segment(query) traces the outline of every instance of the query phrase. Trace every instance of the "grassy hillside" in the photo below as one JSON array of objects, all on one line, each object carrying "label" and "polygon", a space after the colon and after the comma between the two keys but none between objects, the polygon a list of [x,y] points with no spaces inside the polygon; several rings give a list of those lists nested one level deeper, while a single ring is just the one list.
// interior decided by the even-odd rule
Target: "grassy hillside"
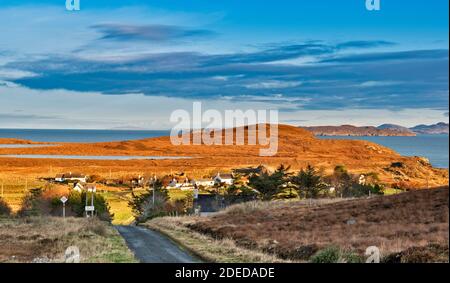
[{"label": "grassy hillside", "polygon": [[70,246],[77,246],[80,251],[81,262],[136,262],[134,256],[128,249],[123,239],[113,227],[109,224],[96,219],[74,218],[67,218],[65,219],[52,217],[30,218],[17,219],[9,218],[0,218],[0,262],[65,262],[64,254],[66,249]]},{"label": "grassy hillside", "polygon": [[[450,192],[447,188],[409,192],[396,195],[375,197],[368,199],[340,200],[319,200],[310,205],[308,201],[268,202],[252,202],[233,206],[215,216],[198,218],[186,217],[171,221],[172,225],[181,227],[195,233],[215,239],[231,239],[238,247],[274,255],[285,260],[307,261],[318,252],[332,246],[362,258],[367,247],[376,245],[385,259],[401,252],[409,254],[405,261],[448,261],[449,221],[448,205]],[[149,222],[152,227],[160,227],[170,233],[171,228],[163,225],[164,220]]]}]

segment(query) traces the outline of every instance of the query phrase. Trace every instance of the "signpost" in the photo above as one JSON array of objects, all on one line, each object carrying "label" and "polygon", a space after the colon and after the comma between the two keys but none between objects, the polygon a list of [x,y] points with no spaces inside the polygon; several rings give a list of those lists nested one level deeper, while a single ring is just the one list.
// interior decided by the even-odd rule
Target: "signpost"
[{"label": "signpost", "polygon": [[[86,217],[90,217],[88,216],[88,212],[91,212],[91,217],[95,216],[94,215],[95,208],[94,203],[94,195],[96,191],[96,188],[94,187],[87,189],[86,198],[85,210],[86,212]],[[91,194],[91,203],[92,204],[88,205],[88,195],[89,191]]]},{"label": "signpost", "polygon": [[198,188],[195,188],[193,192],[193,195],[194,199],[198,199],[199,192]]},{"label": "signpost", "polygon": [[85,206],[85,211],[87,212],[91,212],[95,211],[95,207],[93,206]]},{"label": "signpost", "polygon": [[69,199],[65,196],[64,196],[60,198],[60,200],[63,204],[63,218],[65,218],[65,204],[67,201]]}]

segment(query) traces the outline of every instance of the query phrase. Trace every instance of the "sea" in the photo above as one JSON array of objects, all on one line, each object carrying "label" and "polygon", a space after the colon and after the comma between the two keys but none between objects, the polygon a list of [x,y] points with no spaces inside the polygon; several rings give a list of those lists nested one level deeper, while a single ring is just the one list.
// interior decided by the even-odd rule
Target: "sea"
[{"label": "sea", "polygon": [[63,129],[0,129],[0,138],[8,138],[30,140],[40,142],[66,142],[83,143],[102,142],[117,141],[136,140],[148,138],[166,136],[170,135],[170,130],[165,130],[161,131],[155,130],[93,130]]},{"label": "sea", "polygon": [[[0,129],[0,138],[7,138],[22,139],[43,142],[71,142],[82,143],[101,142],[116,141],[135,140],[156,137],[166,136],[170,134],[170,130],[164,130],[160,131],[154,130],[87,130],[25,129]],[[375,136],[365,137],[343,136],[322,136],[317,138],[326,139],[341,139],[366,140],[380,144],[390,148],[405,156],[420,156],[428,158],[433,166],[440,168],[449,168],[449,135],[419,135],[414,137],[393,137]]]},{"label": "sea", "polygon": [[334,139],[357,140],[364,140],[376,143],[388,147],[405,156],[419,156],[428,158],[433,166],[439,168],[449,168],[449,135],[418,135],[413,137],[407,136],[365,136],[361,137],[349,136],[320,136],[319,139]]}]

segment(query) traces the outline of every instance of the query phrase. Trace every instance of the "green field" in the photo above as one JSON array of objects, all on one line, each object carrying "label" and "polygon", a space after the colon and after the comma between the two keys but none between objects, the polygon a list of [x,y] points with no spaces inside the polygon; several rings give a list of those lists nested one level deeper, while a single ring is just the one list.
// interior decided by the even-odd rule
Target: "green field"
[{"label": "green field", "polygon": [[[110,210],[114,215],[112,223],[115,225],[128,225],[134,221],[131,209],[128,205],[128,203],[131,199],[131,191],[109,191],[101,194],[106,198],[110,207]],[[169,190],[169,195],[170,199],[174,201],[185,198],[188,193],[189,192],[176,189]],[[143,192],[143,190],[135,190],[135,193]]]}]

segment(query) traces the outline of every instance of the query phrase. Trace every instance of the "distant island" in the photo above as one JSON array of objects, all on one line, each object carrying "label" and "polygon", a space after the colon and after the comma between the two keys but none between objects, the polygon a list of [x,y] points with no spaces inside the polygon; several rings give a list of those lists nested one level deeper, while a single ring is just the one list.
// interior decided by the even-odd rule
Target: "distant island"
[{"label": "distant island", "polygon": [[360,127],[352,125],[330,126],[320,126],[300,127],[312,132],[315,136],[415,136],[418,134],[449,134],[449,124],[441,122],[433,125],[420,125],[410,128],[405,127],[393,124],[384,124],[377,127],[371,126],[362,126]]},{"label": "distant island", "polygon": [[430,125],[418,125],[409,129],[413,131],[418,134],[449,134],[449,124],[447,123],[441,122],[436,124]]}]

